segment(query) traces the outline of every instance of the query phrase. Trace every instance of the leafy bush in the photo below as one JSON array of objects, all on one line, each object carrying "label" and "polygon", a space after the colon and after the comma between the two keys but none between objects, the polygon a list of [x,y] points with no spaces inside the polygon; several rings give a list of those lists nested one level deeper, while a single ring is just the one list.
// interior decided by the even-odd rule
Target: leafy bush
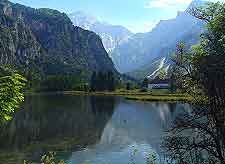
[{"label": "leafy bush", "polygon": [[[64,164],[64,161],[62,160],[58,162],[57,163],[55,157],[56,153],[52,152],[48,152],[47,154],[42,156],[41,159],[41,163],[39,164]],[[29,161],[24,160],[24,164],[34,164],[31,162],[27,162]]]},{"label": "leafy bush", "polygon": [[19,108],[19,106],[24,99],[24,94],[23,96],[22,89],[24,88],[26,80],[25,78],[16,72],[8,68],[6,68],[0,67],[0,122],[5,121],[7,121],[11,119],[12,113],[14,113],[15,110]]}]

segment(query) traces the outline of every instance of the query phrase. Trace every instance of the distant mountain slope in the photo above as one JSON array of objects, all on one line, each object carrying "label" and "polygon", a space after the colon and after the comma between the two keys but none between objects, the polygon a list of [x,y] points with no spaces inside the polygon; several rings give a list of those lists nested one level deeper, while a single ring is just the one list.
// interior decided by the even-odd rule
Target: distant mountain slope
[{"label": "distant mountain slope", "polygon": [[[177,43],[182,41],[189,47],[194,44],[198,43],[200,34],[204,31],[204,23],[195,18],[189,14],[187,10],[183,12],[178,12],[176,18],[168,20],[163,20],[158,23],[154,29],[150,32],[141,34],[137,34],[129,38],[127,42],[124,42],[114,49],[112,53],[113,61],[116,67],[120,72],[125,73],[134,71],[138,69],[146,68],[145,64],[149,65],[153,61],[160,58],[168,57],[175,49]],[[201,1],[195,0],[190,4],[189,8],[203,3]],[[153,71],[155,70],[149,70],[149,72]]]},{"label": "distant mountain slope", "polygon": [[94,32],[98,34],[101,38],[104,46],[107,51],[107,52],[111,52],[112,50],[120,44],[125,41],[131,36],[133,35],[129,30],[122,26],[113,25],[99,21],[98,19],[83,12],[79,11],[80,12],[75,12],[68,15],[71,19],[74,25]]},{"label": "distant mountain slope", "polygon": [[35,71],[39,70],[46,74],[78,74],[84,71],[90,72],[96,70],[109,70],[116,71],[112,62],[104,48],[102,43],[100,37],[93,32],[87,31],[73,25],[71,21],[67,15],[51,9],[35,9],[18,4],[14,4],[6,0],[0,0],[0,64],[9,64],[23,67],[29,70],[33,69]]},{"label": "distant mountain slope", "polygon": [[145,78],[154,79],[158,74],[159,76],[159,72],[161,69],[165,69],[166,72],[170,67],[170,63],[169,60],[165,57],[161,57],[163,58],[158,58],[154,60],[150,61],[152,62],[145,65],[141,68],[128,73],[127,74],[132,77],[136,79],[143,80]]}]

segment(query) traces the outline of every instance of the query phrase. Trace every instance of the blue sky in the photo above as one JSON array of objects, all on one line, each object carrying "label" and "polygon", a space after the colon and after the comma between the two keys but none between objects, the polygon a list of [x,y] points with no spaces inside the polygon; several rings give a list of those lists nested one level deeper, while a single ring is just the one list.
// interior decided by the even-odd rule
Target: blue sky
[{"label": "blue sky", "polygon": [[[185,10],[192,0],[11,0],[11,2],[23,4],[31,7],[38,8],[51,8],[56,9],[62,12],[69,13],[77,11],[83,11],[94,16],[103,21],[116,25],[122,25],[124,26],[133,32],[137,33],[138,32],[146,32],[151,30],[159,20],[163,20],[175,17],[177,13],[177,11],[181,11]],[[225,0],[221,0],[221,1],[225,1]]]}]

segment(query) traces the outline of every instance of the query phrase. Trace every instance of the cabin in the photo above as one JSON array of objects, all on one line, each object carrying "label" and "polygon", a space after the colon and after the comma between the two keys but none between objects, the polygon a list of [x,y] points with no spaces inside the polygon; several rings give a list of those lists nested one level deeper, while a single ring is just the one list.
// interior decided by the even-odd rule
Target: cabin
[{"label": "cabin", "polygon": [[160,79],[155,79],[151,80],[148,84],[148,89],[151,89],[149,90],[154,89],[169,89],[170,85],[169,83],[169,79],[162,79],[164,80]]}]

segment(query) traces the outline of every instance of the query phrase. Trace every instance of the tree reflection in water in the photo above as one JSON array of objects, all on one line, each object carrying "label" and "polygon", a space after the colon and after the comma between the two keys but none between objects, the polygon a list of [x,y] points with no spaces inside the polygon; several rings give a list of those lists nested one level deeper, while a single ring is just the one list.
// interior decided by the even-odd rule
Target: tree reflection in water
[{"label": "tree reflection in water", "polygon": [[0,151],[4,151],[13,152],[17,150],[21,152],[28,151],[32,159],[39,159],[41,155],[49,151],[72,151],[84,146],[84,145],[95,144],[100,138],[105,125],[111,117],[113,112],[116,101],[115,102],[115,97],[96,97],[78,96],[54,94],[49,94],[43,95],[32,95],[26,97],[22,108],[15,115],[12,121],[2,128],[0,143]]},{"label": "tree reflection in water", "polygon": [[187,113],[183,113],[176,117],[173,125],[168,131],[168,136],[164,140],[163,144],[162,144],[166,154],[174,161],[178,164],[225,164],[225,152],[224,145],[222,141],[223,139],[221,136],[221,130],[217,123],[215,118],[218,117],[217,112],[210,112],[208,106],[203,107],[195,106],[191,112]]}]

